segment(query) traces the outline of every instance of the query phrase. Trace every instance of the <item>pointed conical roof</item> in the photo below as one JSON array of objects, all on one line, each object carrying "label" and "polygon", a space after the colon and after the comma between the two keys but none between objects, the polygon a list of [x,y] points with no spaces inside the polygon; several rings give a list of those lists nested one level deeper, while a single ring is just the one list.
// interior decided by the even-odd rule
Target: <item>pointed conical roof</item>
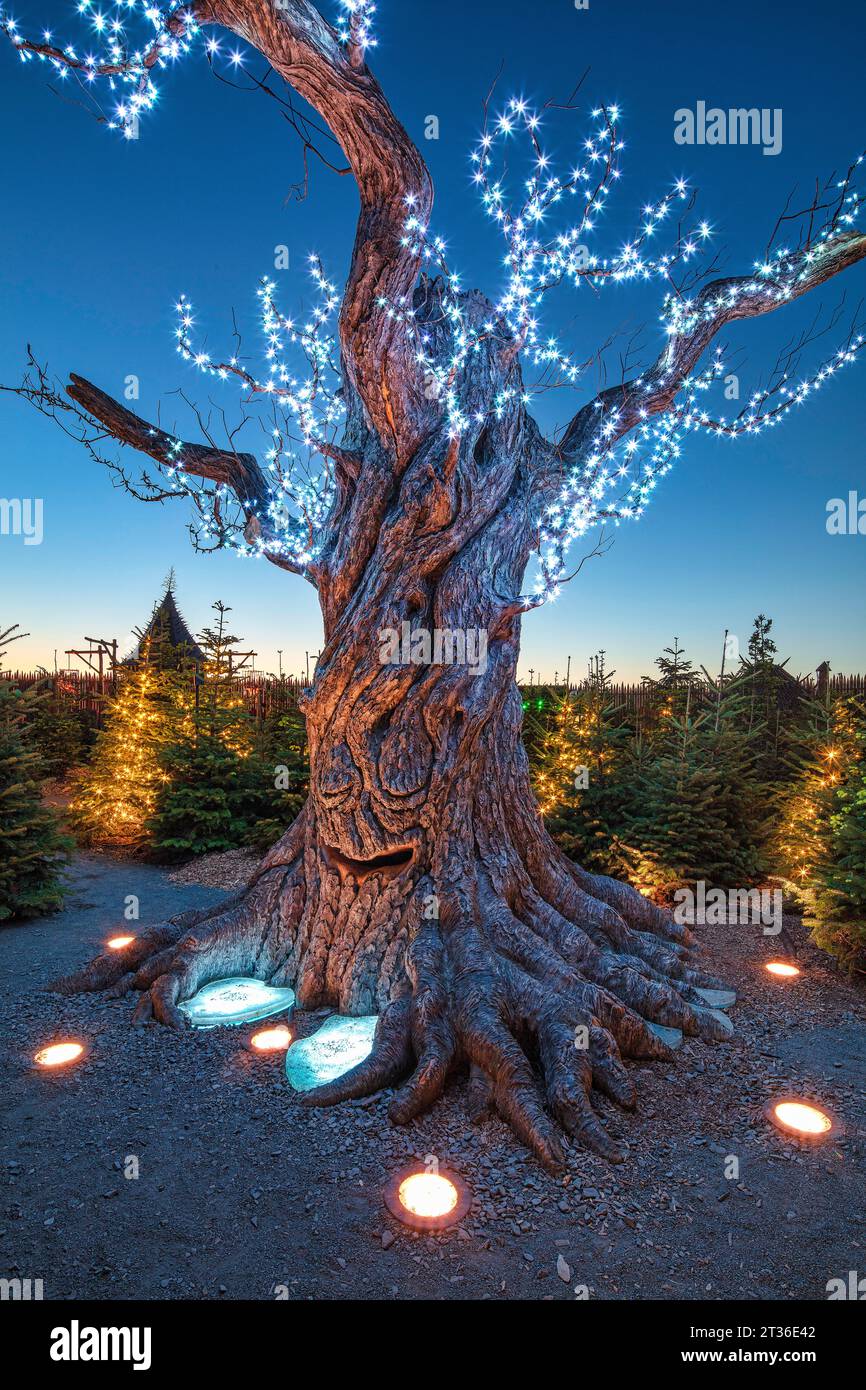
[{"label": "pointed conical roof", "polygon": [[152,635],[158,635],[174,648],[182,648],[189,659],[195,662],[203,662],[206,657],[192,635],[175,601],[173,589],[173,580],[170,579],[161,602],[155,607],[151,618],[146,627],[142,630],[134,653],[126,659],[128,663],[139,659],[143,642]]}]

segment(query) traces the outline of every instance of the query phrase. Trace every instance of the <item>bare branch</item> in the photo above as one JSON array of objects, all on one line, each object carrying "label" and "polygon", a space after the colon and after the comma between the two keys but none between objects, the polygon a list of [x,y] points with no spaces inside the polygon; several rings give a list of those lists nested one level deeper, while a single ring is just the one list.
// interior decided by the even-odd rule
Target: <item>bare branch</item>
[{"label": "bare branch", "polygon": [[[159,427],[148,423],[87,380],[73,373],[64,394],[28,349],[28,368],[21,385],[0,389],[20,396],[56,423],[97,462],[111,470],[117,484],[140,501],[161,503],[182,496],[193,501],[205,523],[204,532],[213,545],[201,547],[193,530],[197,548],[219,548],[235,541],[242,524],[245,543],[280,567],[316,581],[315,566],[297,561],[287,548],[274,513],[267,481],[254,455],[218,447],[213,441],[206,445],[183,441]],[[117,461],[104,455],[101,447],[107,439],[145,454],[156,460],[164,484],[144,473],[136,482]],[[223,515],[224,503],[235,498],[244,518],[235,525]],[[212,489],[198,489],[191,479],[200,479],[214,485]],[[208,425],[195,410],[202,432],[209,438]]]},{"label": "bare branch", "polygon": [[608,449],[648,417],[668,409],[680,389],[720,330],[732,322],[769,313],[813,290],[866,257],[866,235],[853,231],[840,232],[804,252],[783,260],[771,276],[756,275],[718,279],[706,285],[693,301],[685,303],[672,322],[670,341],[649,370],[631,381],[609,388],[583,407],[569,423],[557,452],[566,460],[579,456],[597,431],[601,412],[610,425],[605,441]]}]

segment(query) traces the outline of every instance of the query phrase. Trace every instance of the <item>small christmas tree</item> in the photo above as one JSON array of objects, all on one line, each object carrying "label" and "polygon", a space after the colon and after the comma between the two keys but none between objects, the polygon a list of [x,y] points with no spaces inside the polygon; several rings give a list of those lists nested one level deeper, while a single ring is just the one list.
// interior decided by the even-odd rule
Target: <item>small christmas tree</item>
[{"label": "small christmas tree", "polygon": [[70,697],[64,692],[60,680],[46,681],[44,698],[35,703],[30,722],[30,728],[34,745],[40,757],[44,778],[57,778],[80,766],[85,760],[88,738],[87,723]]},{"label": "small christmas tree", "polygon": [[748,644],[748,658],[741,658],[739,674],[748,679],[747,727],[751,731],[756,724],[764,724],[765,734],[759,754],[761,776],[779,791],[789,776],[793,747],[803,715],[801,686],[785,669],[787,660],[778,664],[776,643],[771,636],[773,621],[761,612],[755,618]]},{"label": "small christmas tree", "polygon": [[644,676],[642,681],[653,693],[656,718],[666,718],[681,714],[687,701],[691,704],[694,698],[693,686],[698,678],[691,662],[685,656],[685,649],[679,647],[678,637],[674,636],[673,646],[665,648],[655,663],[660,673],[658,677]]},{"label": "small christmas tree", "polygon": [[164,776],[147,829],[155,856],[165,860],[176,860],[251,844],[272,843],[293,817],[263,749],[261,737],[233,683],[231,654],[241,641],[227,630],[230,608],[220,602],[213,604],[217,622],[198,636],[205,659],[199,677],[196,705],[175,738],[162,749],[160,761]]},{"label": "small christmas tree", "polygon": [[237,847],[248,842],[252,824],[261,810],[270,810],[263,787],[265,773],[260,760],[253,755],[243,756],[212,732],[200,713],[193,717],[193,729],[164,748],[162,763],[167,773],[147,827],[154,855],[162,860],[172,861]]},{"label": "small christmas tree", "polygon": [[776,854],[780,868],[801,893],[816,941],[852,968],[862,968],[866,955],[866,706],[860,697],[832,700],[828,693],[824,699],[806,702],[808,716],[795,747],[796,776],[784,796],[781,821],[776,840]]},{"label": "small christmas tree", "polygon": [[839,720],[845,725],[846,741],[852,750],[845,765],[839,771],[840,782],[835,794],[836,808],[831,815],[828,850],[817,865],[815,907],[812,925],[816,942],[837,956],[851,970],[866,971],[866,707],[859,701],[848,702]]},{"label": "small christmas tree", "polygon": [[270,809],[257,819],[250,833],[250,841],[255,847],[265,849],[275,842],[300,812],[306,798],[310,775],[308,742],[303,714],[297,708],[277,712],[264,723],[261,744],[261,756],[266,768]]},{"label": "small christmas tree", "polygon": [[631,879],[643,892],[666,900],[676,887],[702,882],[719,887],[749,887],[759,881],[768,868],[765,849],[769,826],[767,791],[756,771],[759,729],[747,734],[742,727],[743,706],[748,695],[741,680],[716,683],[707,675],[711,696],[701,712],[693,716],[688,695],[682,717],[671,715],[658,727],[648,754],[640,762],[634,812],[623,831]]},{"label": "small christmas tree", "polygon": [[623,869],[618,835],[629,814],[635,783],[634,773],[633,732],[623,717],[623,709],[611,700],[609,689],[615,673],[606,671],[604,650],[599,652],[589,663],[588,679],[578,690],[553,699],[553,710],[545,733],[539,742],[534,781],[536,794],[550,830],[565,853],[581,862],[589,871],[616,874]]},{"label": "small christmas tree", "polygon": [[760,612],[755,619],[748,643],[749,659],[753,667],[760,669],[769,669],[773,667],[777,651],[777,645],[770,635],[773,624],[773,620]]},{"label": "small christmas tree", "polygon": [[827,854],[830,840],[830,820],[835,808],[842,767],[851,765],[853,750],[851,732],[842,702],[835,703],[828,698],[807,700],[802,702],[802,719],[789,730],[787,756],[787,785],[777,794],[778,819],[773,841],[773,856],[778,872],[798,888],[812,893],[817,883],[817,872]]},{"label": "small christmas tree", "polygon": [[159,641],[147,637],[141,643],[138,659],[119,675],[117,693],[108,703],[90,766],[85,771],[70,805],[74,828],[86,844],[118,844],[128,849],[143,849],[147,839],[146,823],[155,810],[157,791],[169,776],[160,762],[160,753],[172,739],[179,720],[183,717],[181,673],[164,669]]},{"label": "small christmas tree", "polygon": [[[39,690],[21,691],[0,675],[0,920],[39,915],[61,907],[63,894],[60,871],[72,848],[72,840],[61,834],[55,813],[42,802],[39,782],[40,760],[31,743],[29,731],[35,708],[45,693]],[[15,625],[0,632],[0,663],[2,667],[4,648],[22,636]]]}]

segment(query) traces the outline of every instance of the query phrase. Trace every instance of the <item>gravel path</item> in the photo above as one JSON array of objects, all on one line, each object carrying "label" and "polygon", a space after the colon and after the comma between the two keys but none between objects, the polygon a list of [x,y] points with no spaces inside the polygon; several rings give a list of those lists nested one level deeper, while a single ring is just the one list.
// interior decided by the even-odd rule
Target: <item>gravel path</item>
[{"label": "gravel path", "polygon": [[[220,900],[218,888],[173,884],[161,869],[91,857],[76,862],[70,904],[61,916],[0,931],[3,1039],[0,1246],[2,1275],[44,1279],[45,1298],[567,1298],[581,1291],[606,1299],[824,1298],[828,1279],[866,1270],[866,994],[837,974],[792,920],[783,946],[746,927],[703,929],[708,965],[739,991],[734,1040],[715,1048],[686,1042],[675,1063],[638,1068],[639,1109],[628,1116],[603,1103],[612,1131],[628,1139],[631,1155],[619,1169],[573,1149],[565,1178],[548,1178],[495,1119],[476,1129],[466,1121],[462,1081],[454,1084],[443,1104],[405,1130],[390,1127],[383,1098],[318,1112],[297,1105],[283,1077],[281,1059],[253,1055],[242,1045],[250,1029],[177,1034],[160,1027],[130,1028],[133,1001],[42,994],[46,980],[87,960],[122,919],[126,895],[138,895],[143,926],[179,909]],[[467,1177],[476,1197],[463,1226],[437,1236],[409,1234],[383,1213],[383,1180],[408,1162],[431,1154]],[[787,1144],[760,1116],[767,1096],[789,1088],[824,1099],[845,1123],[844,1137],[808,1151]],[[38,1073],[29,1062],[36,1047],[65,1036],[87,1040],[87,1060],[63,1074]],[[770,979],[760,962],[795,949],[804,973],[794,985]],[[310,1031],[318,1020],[297,1016],[298,1031]],[[727,1178],[731,1155],[739,1162],[739,1181]]]}]

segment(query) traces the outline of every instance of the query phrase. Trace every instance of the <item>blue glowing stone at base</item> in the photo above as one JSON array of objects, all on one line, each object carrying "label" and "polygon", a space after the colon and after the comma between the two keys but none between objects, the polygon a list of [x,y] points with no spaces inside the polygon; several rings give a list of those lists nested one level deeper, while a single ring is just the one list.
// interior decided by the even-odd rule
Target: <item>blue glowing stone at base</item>
[{"label": "blue glowing stone at base", "polygon": [[288,1011],[294,1005],[295,992],[287,987],[274,987],[254,978],[233,977],[211,982],[204,986],[190,999],[181,1002],[178,1006],[194,1027],[203,1028],[247,1023]]},{"label": "blue glowing stone at base", "polygon": [[378,1016],[351,1017],[335,1015],[330,1018],[312,1035],[292,1043],[286,1055],[286,1074],[289,1082],[295,1091],[307,1091],[331,1081],[355,1067],[371,1053]]}]

